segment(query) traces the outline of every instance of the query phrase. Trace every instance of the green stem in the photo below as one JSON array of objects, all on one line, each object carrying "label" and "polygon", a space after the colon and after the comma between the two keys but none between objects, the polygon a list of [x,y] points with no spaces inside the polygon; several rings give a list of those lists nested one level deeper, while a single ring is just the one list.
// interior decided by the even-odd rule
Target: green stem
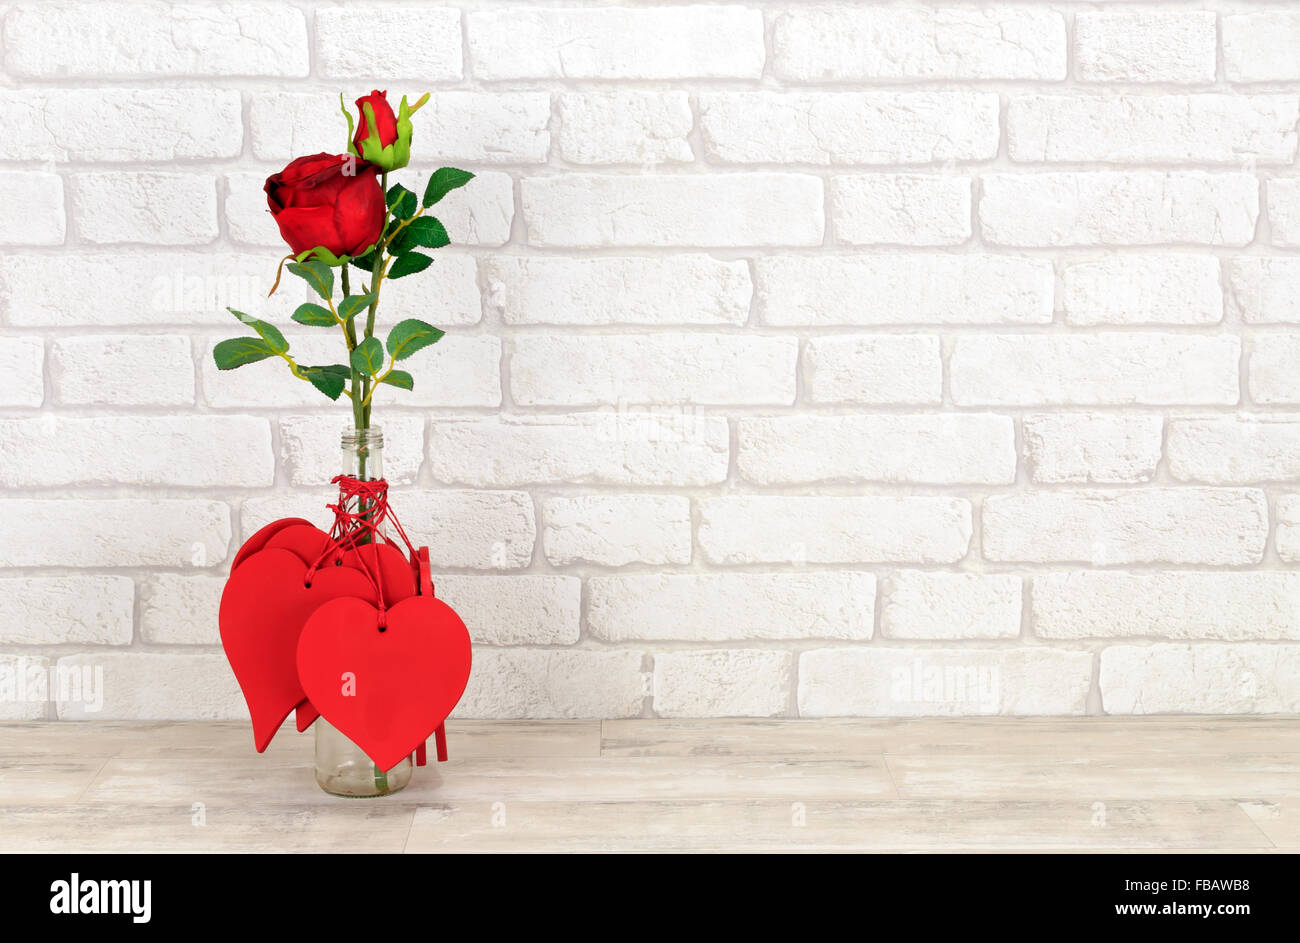
[{"label": "green stem", "polygon": [[[367,313],[365,332],[365,337],[370,339],[374,334],[378,304],[385,267],[384,258],[384,243],[382,238],[376,245],[372,268],[372,275],[370,288],[373,298]],[[363,419],[368,428],[371,414],[370,398],[371,388],[369,378],[363,378]],[[390,214],[387,208],[388,174],[385,170],[381,175],[381,188],[385,197],[385,206],[384,229],[387,228]]]}]

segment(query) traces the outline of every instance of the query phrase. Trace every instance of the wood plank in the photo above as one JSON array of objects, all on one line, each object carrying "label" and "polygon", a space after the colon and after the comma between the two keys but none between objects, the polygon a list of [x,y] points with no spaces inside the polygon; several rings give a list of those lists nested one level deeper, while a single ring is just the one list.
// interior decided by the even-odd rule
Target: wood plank
[{"label": "wood plank", "polygon": [[1217,717],[1169,716],[1159,717],[1003,718],[917,718],[763,719],[607,720],[602,725],[602,754],[609,756],[729,755],[734,756],[856,756],[870,753],[979,755],[984,753],[1079,754],[1097,751],[1114,754],[1215,753],[1300,753],[1300,717]]},{"label": "wood plank", "polygon": [[105,762],[102,758],[30,758],[22,755],[6,754],[0,756],[0,805],[49,805],[76,801],[91,784]]},{"label": "wood plank", "polygon": [[[739,796],[762,798],[859,798],[897,795],[881,759],[782,761],[721,758],[704,761],[668,758],[629,758],[613,762],[597,758],[508,757],[504,758],[468,758],[418,769],[410,787],[382,802],[555,800],[606,800],[660,798],[730,798]],[[124,803],[256,802],[310,804],[338,802],[318,789],[308,767],[286,767],[246,760],[181,759],[168,762],[117,758],[109,759],[86,793],[88,800]]]},{"label": "wood plank", "polygon": [[1033,757],[1019,754],[999,753],[980,756],[889,756],[887,762],[901,795],[906,798],[996,798],[1010,796],[1029,798],[1081,797],[1100,801],[1137,798],[1244,798],[1300,795],[1300,754],[1187,754],[1152,756],[1125,754],[1099,754]]},{"label": "wood plank", "polygon": [[856,802],[697,801],[569,802],[442,803],[417,810],[407,852],[455,851],[568,852],[625,851],[821,851],[1036,850],[1040,848],[1127,849],[1204,849],[1228,846],[1258,850],[1272,847],[1231,800],[1195,802],[1118,802],[1108,804],[1102,820],[1089,801],[1001,801],[891,800]]},{"label": "wood plank", "polygon": [[1240,803],[1243,810],[1255,824],[1277,847],[1294,851],[1300,851],[1300,800],[1293,798],[1275,798],[1244,801]]},{"label": "wood plank", "polygon": [[[314,738],[310,730],[299,734],[290,722],[282,728],[263,755],[256,754],[249,725],[243,722],[47,722],[0,724],[0,754],[20,754],[30,756],[218,758],[243,756],[278,765],[311,765]],[[505,756],[599,756],[600,747],[600,722],[595,720],[513,721],[454,720],[448,723],[449,755],[464,757]]]},{"label": "wood plank", "polygon": [[298,852],[356,853],[399,853],[405,844],[413,816],[413,807],[339,801],[333,805],[300,809],[262,807],[254,802],[234,806],[206,805],[199,820],[192,805],[155,806],[151,805],[74,803],[56,807],[0,807],[0,853],[139,853],[160,852],[185,854],[221,852],[273,853]]}]

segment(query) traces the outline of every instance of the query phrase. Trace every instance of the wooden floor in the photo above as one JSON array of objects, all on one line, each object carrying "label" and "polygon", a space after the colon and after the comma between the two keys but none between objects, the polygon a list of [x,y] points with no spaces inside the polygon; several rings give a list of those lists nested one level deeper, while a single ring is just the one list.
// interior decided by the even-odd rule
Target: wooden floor
[{"label": "wooden floor", "polygon": [[408,851],[1077,851],[1300,851],[1300,718],[1098,718],[1065,719],[792,720],[455,722],[449,725],[451,762],[417,769],[411,786],[397,796],[346,801],[322,794],[312,779],[310,734],[282,732],[265,755],[255,755],[246,724],[0,724],[0,852]]}]

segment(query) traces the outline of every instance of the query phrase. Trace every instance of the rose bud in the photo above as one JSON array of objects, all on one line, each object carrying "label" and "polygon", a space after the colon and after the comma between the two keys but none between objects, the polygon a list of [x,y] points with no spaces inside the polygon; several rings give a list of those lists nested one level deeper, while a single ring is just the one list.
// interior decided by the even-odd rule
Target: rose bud
[{"label": "rose bud", "polygon": [[356,100],[359,118],[354,131],[354,121],[340,94],[340,105],[348,121],[349,133],[348,151],[386,172],[408,166],[410,155],[410,146],[413,128],[409,117],[427,102],[430,96],[426,93],[412,106],[408,105],[406,97],[402,98],[396,116],[388,102],[385,91],[373,90],[370,94]]},{"label": "rose bud", "polygon": [[269,207],[283,237],[300,261],[309,253],[330,264],[340,264],[344,256],[357,257],[365,254],[380,239],[386,211],[384,194],[376,175],[379,169],[350,155],[334,155],[322,153],[295,159],[282,171],[268,178],[265,185]]}]

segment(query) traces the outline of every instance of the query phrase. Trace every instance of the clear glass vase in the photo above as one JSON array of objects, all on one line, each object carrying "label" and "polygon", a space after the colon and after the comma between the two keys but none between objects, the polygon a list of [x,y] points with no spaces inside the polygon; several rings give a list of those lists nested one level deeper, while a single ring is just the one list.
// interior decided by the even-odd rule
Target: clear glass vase
[{"label": "clear glass vase", "polygon": [[[315,777],[318,784],[327,793],[343,797],[374,797],[392,794],[401,790],[409,783],[413,772],[409,756],[389,771],[379,770],[363,750],[322,717],[314,723],[315,747]],[[382,431],[377,425],[365,430],[346,428],[341,441],[342,473],[363,480],[383,478],[382,456],[383,442]]]}]

